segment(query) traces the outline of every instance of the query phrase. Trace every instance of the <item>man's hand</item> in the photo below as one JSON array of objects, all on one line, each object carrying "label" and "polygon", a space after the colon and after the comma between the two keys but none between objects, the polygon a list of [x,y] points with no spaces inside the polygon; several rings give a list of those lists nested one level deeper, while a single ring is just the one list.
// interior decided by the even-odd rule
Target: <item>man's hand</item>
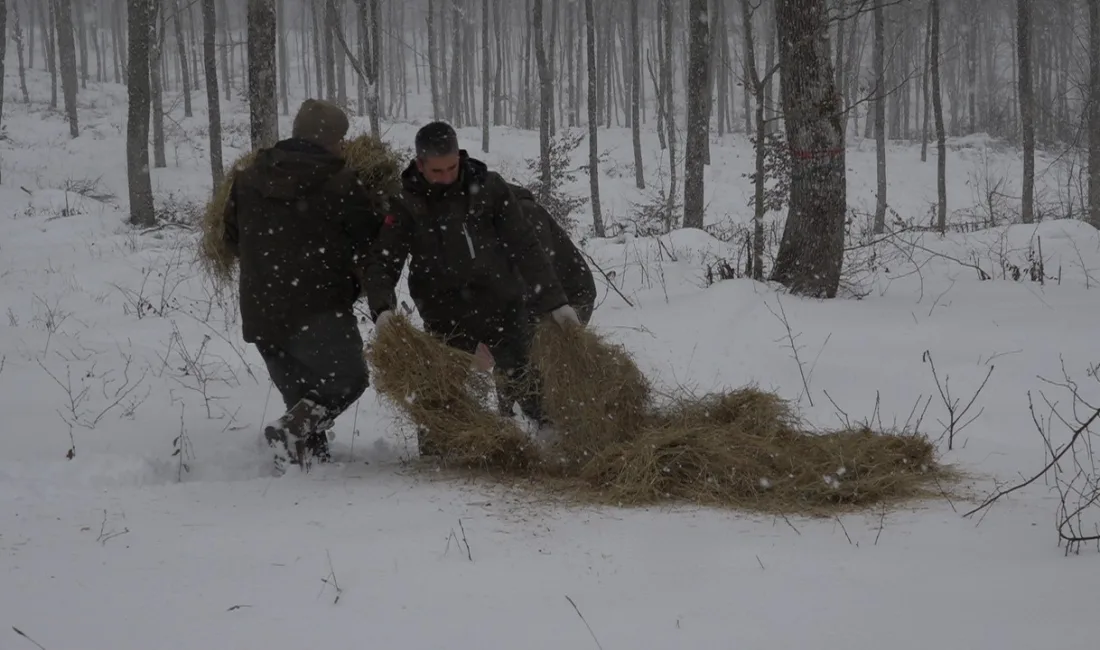
[{"label": "man's hand", "polygon": [[395,316],[394,312],[391,310],[387,310],[379,313],[375,320],[375,331],[377,332],[381,330],[391,322]]},{"label": "man's hand", "polygon": [[563,328],[570,326],[583,327],[576,312],[572,306],[567,304],[551,311],[550,315],[557,324]]}]

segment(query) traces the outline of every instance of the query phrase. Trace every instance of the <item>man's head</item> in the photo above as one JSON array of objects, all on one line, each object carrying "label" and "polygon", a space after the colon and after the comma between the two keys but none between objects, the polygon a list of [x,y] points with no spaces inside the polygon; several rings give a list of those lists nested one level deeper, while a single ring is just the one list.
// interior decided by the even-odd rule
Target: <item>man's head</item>
[{"label": "man's head", "polygon": [[292,137],[309,141],[324,147],[338,155],[342,153],[342,143],[349,129],[349,121],[345,112],[339,107],[331,103],[314,99],[307,99],[302,104],[293,122]]},{"label": "man's head", "polygon": [[460,150],[456,133],[450,124],[438,121],[430,123],[419,130],[415,138],[416,158],[417,168],[429,183],[444,185],[449,185],[458,180],[459,174]]}]

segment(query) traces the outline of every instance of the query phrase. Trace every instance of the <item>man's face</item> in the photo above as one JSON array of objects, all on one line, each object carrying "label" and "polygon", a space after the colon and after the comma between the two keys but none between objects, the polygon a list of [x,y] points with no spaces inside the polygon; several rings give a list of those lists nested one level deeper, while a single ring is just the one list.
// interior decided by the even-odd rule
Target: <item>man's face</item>
[{"label": "man's face", "polygon": [[460,157],[458,152],[450,154],[421,158],[417,160],[418,169],[427,181],[434,184],[447,185],[454,183],[458,179]]}]

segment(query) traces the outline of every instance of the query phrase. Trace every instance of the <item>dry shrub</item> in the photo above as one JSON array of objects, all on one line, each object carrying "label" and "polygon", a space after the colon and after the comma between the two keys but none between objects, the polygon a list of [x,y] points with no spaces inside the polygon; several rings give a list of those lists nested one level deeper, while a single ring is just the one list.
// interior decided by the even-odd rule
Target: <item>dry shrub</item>
[{"label": "dry shrub", "polygon": [[532,362],[542,384],[542,403],[545,414],[557,427],[556,455],[560,461],[575,467],[583,464],[608,446],[633,440],[646,420],[652,391],[649,382],[637,367],[624,347],[607,341],[593,330],[585,328],[561,328],[551,321],[538,326],[531,351]]},{"label": "dry shrub", "polygon": [[923,495],[923,487],[936,470],[933,445],[925,438],[913,435],[890,435],[873,432],[867,427],[818,434],[805,431],[787,403],[774,394],[745,388],[696,400],[681,399],[668,409],[652,413],[650,422],[635,440],[610,446],[583,468],[583,479],[600,490],[599,498],[619,503],[650,503],[665,500],[684,501],[768,512],[818,514],[842,508],[858,507]]},{"label": "dry shrub", "polygon": [[486,408],[481,398],[488,392],[490,377],[472,369],[473,356],[445,345],[439,340],[414,326],[405,316],[394,313],[395,318],[387,327],[376,331],[375,339],[366,354],[373,367],[372,382],[378,392],[386,396],[411,419],[414,425],[427,431],[432,444],[440,451],[444,462],[457,467],[513,472],[527,470],[539,459],[536,445],[513,422]]},{"label": "dry shrub", "polygon": [[384,330],[373,345],[377,390],[391,398],[416,424],[437,432],[444,463],[480,469],[493,469],[544,481],[544,485],[565,489],[576,498],[620,505],[639,505],[670,501],[712,505],[783,514],[823,514],[931,495],[927,487],[953,475],[936,463],[934,445],[919,434],[881,434],[865,426],[825,433],[810,432],[789,403],[774,394],[747,387],[697,398],[681,397],[658,409],[650,386],[625,349],[584,328],[562,329],[550,323],[538,327],[531,356],[542,383],[543,407],[558,435],[548,447],[530,439],[513,424],[484,408],[475,394],[488,390],[485,383],[470,391],[472,355],[456,351],[401,319],[398,326]]},{"label": "dry shrub", "polygon": [[[237,260],[222,240],[225,231],[224,210],[234,180],[238,171],[250,165],[255,158],[255,152],[247,152],[240,157],[230,166],[225,178],[206,207],[202,225],[202,236],[200,242],[199,259],[205,271],[219,284],[225,284],[232,280]],[[364,134],[345,142],[344,156],[349,166],[355,169],[362,183],[372,191],[373,196],[380,204],[400,190],[400,175],[404,167],[404,159],[392,145],[370,135]]]}]

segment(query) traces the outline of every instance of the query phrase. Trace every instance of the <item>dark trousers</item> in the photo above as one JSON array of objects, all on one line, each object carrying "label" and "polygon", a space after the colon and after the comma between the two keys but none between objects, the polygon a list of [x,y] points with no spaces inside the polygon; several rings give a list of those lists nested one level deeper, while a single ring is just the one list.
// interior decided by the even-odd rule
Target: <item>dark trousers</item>
[{"label": "dark trousers", "polygon": [[354,315],[325,314],[313,320],[292,336],[277,342],[257,342],[256,346],[264,360],[272,380],[280,392],[288,411],[301,400],[307,398],[321,407],[322,412],[317,414],[318,430],[313,433],[320,433],[332,425],[336,418],[361,396],[369,384],[368,368],[363,355],[363,341]]},{"label": "dark trousers", "polygon": [[537,421],[543,421],[538,377],[531,367],[529,354],[534,331],[534,324],[525,306],[520,301],[494,309],[471,307],[457,319],[448,321],[424,318],[424,326],[427,331],[443,339],[449,346],[474,354],[479,343],[485,343],[493,356],[496,368],[505,380],[498,385],[498,392],[501,408],[511,414],[511,405],[518,401],[525,416]]}]

